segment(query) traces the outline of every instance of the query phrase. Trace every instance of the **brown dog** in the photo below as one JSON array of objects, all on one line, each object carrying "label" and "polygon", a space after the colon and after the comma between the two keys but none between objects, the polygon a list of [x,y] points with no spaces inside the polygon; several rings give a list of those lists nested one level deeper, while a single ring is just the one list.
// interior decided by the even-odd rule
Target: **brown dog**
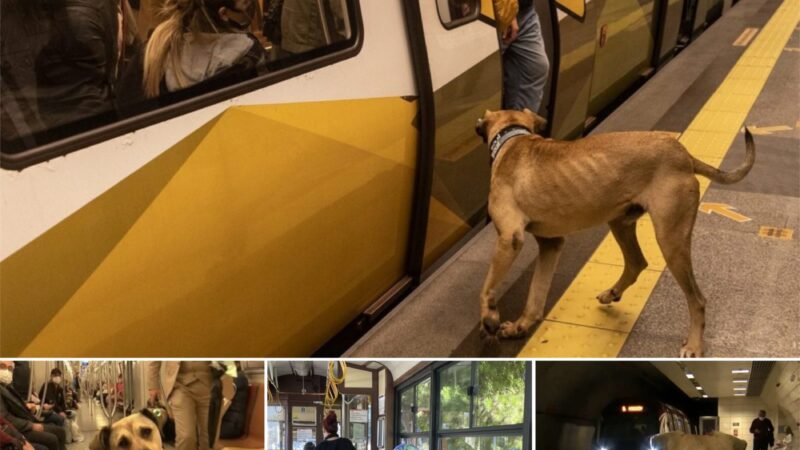
[{"label": "brown dog", "polygon": [[[746,161],[733,172],[723,172],[692,157],[683,145],[670,135],[662,132],[626,132],[599,134],[570,142],[545,139],[535,134],[547,121],[527,110],[486,112],[476,125],[476,131],[490,144],[493,160],[488,206],[498,237],[490,269],[481,292],[481,335],[511,338],[526,336],[543,317],[545,301],[566,235],[602,223],[608,224],[624,255],[625,267],[617,283],[596,297],[603,304],[619,301],[624,292],[647,266],[636,237],[636,220],[646,212],[651,216],[658,242],[668,267],[687,297],[691,319],[688,337],[680,353],[682,357],[701,357],[706,302],[695,280],[691,258],[691,237],[699,202],[699,183],[694,174],[700,174],[722,184],[734,183],[745,177],[754,164],[755,148],[751,134],[746,130]],[[539,246],[536,267],[524,312],[515,322],[500,323],[495,290],[523,245],[525,230],[533,234]]]},{"label": "brown dog", "polygon": [[116,421],[110,426],[103,427],[97,434],[89,446],[89,450],[162,450],[161,428],[166,420],[166,410],[156,410],[142,409],[141,411]]}]

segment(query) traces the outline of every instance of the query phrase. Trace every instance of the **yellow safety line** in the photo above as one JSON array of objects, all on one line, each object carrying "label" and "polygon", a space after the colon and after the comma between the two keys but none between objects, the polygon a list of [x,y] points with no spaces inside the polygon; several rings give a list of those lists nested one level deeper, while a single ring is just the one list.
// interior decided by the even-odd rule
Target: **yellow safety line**
[{"label": "yellow safety line", "polygon": [[[617,280],[624,264],[621,252],[613,237],[609,233],[517,356],[526,358],[547,357],[614,357],[618,355],[665,267],[649,216],[644,216],[637,224],[637,233],[641,247],[650,265],[640,276],[636,283],[627,290],[622,301],[608,306],[601,305],[594,297],[602,291],[611,287]],[[743,123],[800,18],[800,2],[796,0],[785,0],[740,58],[679,139],[691,154],[707,163],[718,167],[733,141],[739,134]],[[700,196],[704,194],[710,182],[705,178],[698,177],[700,181]],[[677,355],[679,347],[677,342],[674,350]]]}]

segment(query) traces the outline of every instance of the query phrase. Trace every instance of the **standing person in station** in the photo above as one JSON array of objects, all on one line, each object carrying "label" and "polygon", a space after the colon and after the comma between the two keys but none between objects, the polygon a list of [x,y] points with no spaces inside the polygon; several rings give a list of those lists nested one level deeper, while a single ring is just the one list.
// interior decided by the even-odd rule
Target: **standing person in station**
[{"label": "standing person in station", "polygon": [[347,438],[339,437],[338,432],[338,422],[336,413],[331,410],[326,415],[322,422],[323,430],[323,440],[316,446],[316,450],[355,450],[355,448],[351,441]]},{"label": "standing person in station", "polygon": [[[538,113],[543,98],[550,67],[545,47],[540,21],[532,0],[494,0],[495,15],[498,19],[498,26],[503,42],[503,109],[523,110],[526,108]],[[516,11],[515,17],[508,23],[506,17]]]},{"label": "standing person in station", "polygon": [[[210,445],[208,428],[213,378],[210,361],[150,361],[148,365],[147,384],[151,403],[156,403],[160,393],[166,399],[175,421],[177,450],[209,450]],[[162,364],[165,374],[162,380],[161,373]]]},{"label": "standing person in station", "polygon": [[774,442],[774,428],[770,420],[766,416],[766,410],[759,410],[757,418],[753,420],[749,431],[754,435],[754,450],[767,450]]}]

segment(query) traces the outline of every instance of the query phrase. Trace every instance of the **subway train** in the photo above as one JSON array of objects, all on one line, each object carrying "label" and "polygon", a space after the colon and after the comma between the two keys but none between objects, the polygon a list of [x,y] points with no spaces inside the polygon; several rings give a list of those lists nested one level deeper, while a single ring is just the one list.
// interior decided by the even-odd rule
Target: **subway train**
[{"label": "subway train", "polygon": [[613,402],[603,411],[597,431],[597,449],[618,450],[651,450],[650,438],[655,435],[666,432],[677,431],[696,435],[696,427],[692,427],[688,416],[681,410],[661,401],[645,398],[628,398]]},{"label": "subway train", "polygon": [[[163,389],[177,380],[169,381],[170,373],[166,362],[160,362],[158,370],[160,379],[156,383],[162,390],[154,404],[148,390],[153,387],[151,365],[159,361],[40,360],[26,361],[1,361],[3,371],[10,362],[14,364],[12,381],[8,385],[0,383],[0,398],[6,418],[13,424],[18,412],[8,403],[14,401],[10,390],[16,391],[16,397],[27,403],[37,421],[62,427],[66,435],[66,448],[72,450],[99,448],[94,441],[106,426],[113,430],[116,424],[123,424],[140,419],[136,417],[146,408],[156,419],[164,448],[175,448],[176,436],[173,396],[164,397]],[[265,440],[264,417],[264,361],[214,361],[197,363],[207,365],[208,379],[212,381],[207,384],[210,400],[207,431],[209,441],[214,449],[263,449]],[[232,404],[238,402],[242,403],[244,416],[239,425],[233,424],[238,418],[227,414]],[[144,442],[139,442],[145,448],[151,448]],[[62,416],[60,425],[55,416]],[[111,446],[116,449],[125,447]]]},{"label": "subway train", "polygon": [[[91,56],[70,53],[82,33],[63,33],[72,16],[43,0],[2,0],[2,146],[0,150],[2,210],[0,269],[0,352],[7,355],[152,356],[336,354],[409,293],[486,223],[490,155],[472,129],[482,111],[501,107],[502,60],[491,0],[430,0],[408,1],[319,0],[308,18],[275,17],[269,0],[258,0],[248,34],[259,44],[259,64],[187,85],[163,82],[145,92],[143,66],[159,50],[144,47],[160,22],[157,9],[165,0],[121,0],[119,19],[106,27],[117,37],[91,54],[99,57],[92,83],[82,83],[74,62]],[[549,135],[560,139],[580,136],[731,6],[729,0],[536,0],[551,69],[541,114],[549,118]],[[288,46],[289,34],[321,29],[318,45],[298,49]]]},{"label": "subway train", "polygon": [[682,432],[699,441],[713,433],[745,441],[748,449],[753,447],[753,436],[749,428],[760,410],[765,410],[775,429],[775,442],[783,440],[789,428],[796,432],[800,409],[800,361],[654,361],[538,361],[536,365],[536,448],[552,450],[659,450],[659,442],[649,438],[668,432]]}]

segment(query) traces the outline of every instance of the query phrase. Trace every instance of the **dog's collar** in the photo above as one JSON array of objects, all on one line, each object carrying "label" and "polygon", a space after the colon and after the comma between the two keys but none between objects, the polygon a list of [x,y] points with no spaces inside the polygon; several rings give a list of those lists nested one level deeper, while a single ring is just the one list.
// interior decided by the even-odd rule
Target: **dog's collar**
[{"label": "dog's collar", "polygon": [[525,135],[529,135],[533,134],[526,128],[520,125],[511,125],[500,130],[494,137],[489,145],[491,161],[493,163],[499,155],[500,152],[504,144],[510,139],[517,136]]}]

